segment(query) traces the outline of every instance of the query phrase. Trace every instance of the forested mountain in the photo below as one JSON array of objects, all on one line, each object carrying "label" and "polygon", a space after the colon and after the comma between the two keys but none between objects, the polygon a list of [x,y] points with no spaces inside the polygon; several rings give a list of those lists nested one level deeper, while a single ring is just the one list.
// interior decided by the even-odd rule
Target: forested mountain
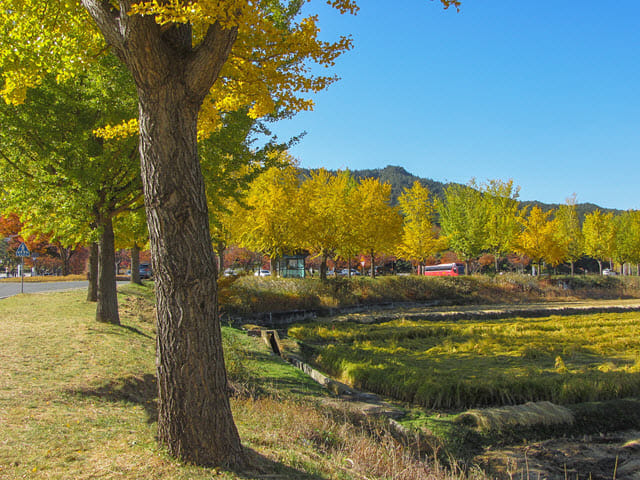
[{"label": "forested mountain", "polygon": [[[402,193],[405,188],[410,188],[415,181],[419,181],[423,186],[427,187],[432,194],[439,198],[443,198],[445,189],[449,184],[426,178],[421,178],[406,171],[406,169],[400,166],[393,166],[389,165],[380,169],[374,169],[352,170],[351,173],[355,179],[368,178],[375,178],[381,181],[390,183],[392,187],[392,202],[396,205],[398,196]],[[591,203],[578,203],[577,210],[582,222],[585,215],[599,209],[604,212],[612,212],[615,214],[622,213],[618,210],[603,208]],[[546,212],[546,211],[557,208],[560,204],[549,204],[536,201],[523,201],[520,206],[529,208],[537,206]],[[304,175],[309,175],[309,169],[302,169],[301,173]]]},{"label": "forested mountain", "polygon": [[354,178],[358,179],[365,178],[373,178],[378,179],[383,183],[389,183],[392,187],[392,200],[395,204],[399,195],[403,192],[405,188],[409,189],[413,185],[415,181],[418,181],[424,186],[428,188],[432,195],[443,198],[445,188],[447,184],[431,179],[418,177],[406,171],[403,167],[397,166],[387,166],[382,169],[375,169],[355,170],[351,172]]},{"label": "forested mountain", "polygon": [[[357,180],[364,178],[371,178],[378,179],[383,183],[389,183],[392,187],[392,191],[391,195],[393,204],[396,204],[398,196],[402,193],[405,188],[411,188],[415,181],[419,181],[423,186],[427,187],[432,194],[442,199],[447,184],[431,179],[421,178],[408,172],[403,167],[390,165],[380,169],[350,170],[351,175]],[[311,170],[307,169],[301,169],[301,175],[308,176]]]}]

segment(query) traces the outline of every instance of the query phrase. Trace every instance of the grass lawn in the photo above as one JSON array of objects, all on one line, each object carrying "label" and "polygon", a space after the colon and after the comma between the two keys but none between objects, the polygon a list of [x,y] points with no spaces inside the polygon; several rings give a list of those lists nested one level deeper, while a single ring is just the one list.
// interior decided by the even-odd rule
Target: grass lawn
[{"label": "grass lawn", "polygon": [[457,410],[476,407],[505,405],[544,400],[565,404],[640,396],[640,315],[636,312],[567,316],[527,319],[451,321],[436,322],[399,320],[372,325],[344,322],[324,322],[290,327],[289,334],[307,345],[307,356],[322,370],[355,387],[428,408]]},{"label": "grass lawn", "polygon": [[184,465],[166,455],[156,441],[155,328],[153,321],[151,286],[127,286],[120,289],[121,327],[94,322],[95,305],[87,302],[83,291],[14,296],[0,302],[0,478],[22,478],[179,479],[244,478],[347,479],[380,478],[409,479],[460,478],[458,473],[445,473],[439,465],[420,457],[413,448],[397,441],[381,421],[365,419],[350,410],[324,406],[325,392],[301,373],[270,353],[259,339],[251,338],[236,330],[224,328],[225,353],[233,389],[236,393],[232,400],[234,417],[250,460],[248,466],[240,472]]}]

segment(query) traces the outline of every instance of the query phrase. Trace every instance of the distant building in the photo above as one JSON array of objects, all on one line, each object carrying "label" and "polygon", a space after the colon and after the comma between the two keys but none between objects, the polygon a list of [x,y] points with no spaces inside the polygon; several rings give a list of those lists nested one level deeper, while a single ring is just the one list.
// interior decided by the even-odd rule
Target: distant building
[{"label": "distant building", "polygon": [[276,270],[279,276],[285,278],[305,278],[305,260],[308,255],[307,251],[302,253],[290,255],[284,255],[276,260],[275,265]]}]

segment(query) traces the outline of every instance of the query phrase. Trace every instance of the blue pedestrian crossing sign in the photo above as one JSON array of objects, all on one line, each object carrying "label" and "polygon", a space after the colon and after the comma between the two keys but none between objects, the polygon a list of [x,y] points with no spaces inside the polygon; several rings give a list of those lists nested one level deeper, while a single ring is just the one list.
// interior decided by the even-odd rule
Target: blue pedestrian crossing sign
[{"label": "blue pedestrian crossing sign", "polygon": [[28,257],[30,256],[30,252],[25,243],[23,241],[19,246],[16,251],[16,256],[21,257]]}]

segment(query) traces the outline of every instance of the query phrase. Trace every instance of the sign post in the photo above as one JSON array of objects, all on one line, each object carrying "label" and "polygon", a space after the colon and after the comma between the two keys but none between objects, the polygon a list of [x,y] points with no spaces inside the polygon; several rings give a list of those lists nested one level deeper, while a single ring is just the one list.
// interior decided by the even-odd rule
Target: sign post
[{"label": "sign post", "polygon": [[16,251],[16,256],[21,258],[21,293],[24,293],[24,258],[31,255],[29,250],[23,241],[19,246]]}]

